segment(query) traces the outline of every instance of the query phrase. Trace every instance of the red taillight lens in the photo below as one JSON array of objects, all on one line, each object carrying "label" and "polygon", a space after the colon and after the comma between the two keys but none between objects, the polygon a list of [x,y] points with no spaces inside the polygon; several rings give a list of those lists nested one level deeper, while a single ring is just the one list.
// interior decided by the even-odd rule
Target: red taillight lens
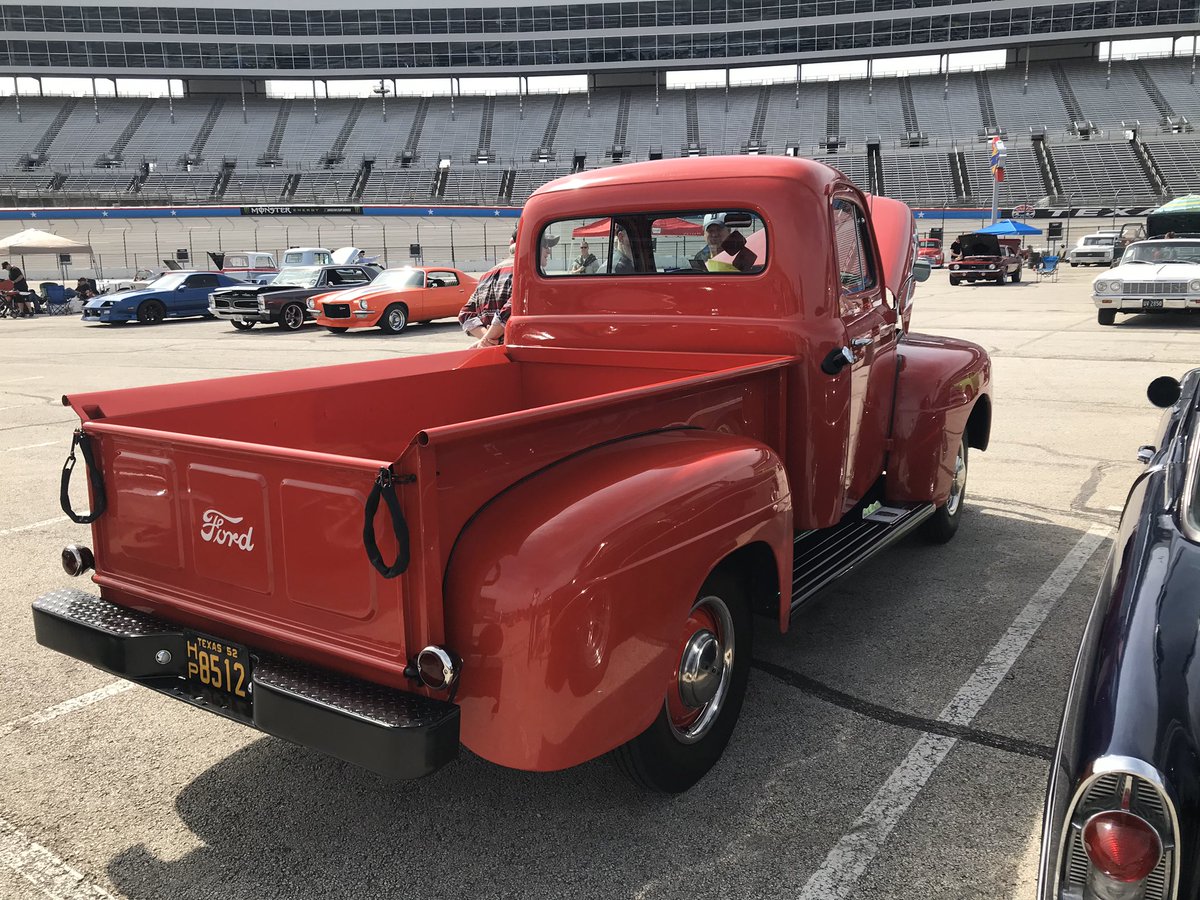
[{"label": "red taillight lens", "polygon": [[1091,863],[1109,878],[1127,883],[1140,881],[1148,876],[1158,864],[1162,854],[1162,842],[1154,828],[1142,818],[1125,811],[1108,811],[1094,815],[1085,825],[1083,835],[1084,844]]}]

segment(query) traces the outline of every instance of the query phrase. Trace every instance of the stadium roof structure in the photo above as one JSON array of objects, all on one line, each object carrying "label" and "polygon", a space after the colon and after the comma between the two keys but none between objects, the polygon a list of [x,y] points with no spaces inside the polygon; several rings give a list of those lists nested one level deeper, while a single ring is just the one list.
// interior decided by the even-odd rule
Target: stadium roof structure
[{"label": "stadium roof structure", "polygon": [[0,75],[139,76],[223,79],[408,77],[618,72],[759,65],[1014,48],[1045,44],[1078,44],[1193,33],[1199,28],[1200,0],[1100,0],[1093,2],[1011,0],[1002,4],[980,0],[681,0],[560,3],[463,0],[330,4],[324,0],[197,0],[159,0],[96,0],[84,6],[0,5]]}]

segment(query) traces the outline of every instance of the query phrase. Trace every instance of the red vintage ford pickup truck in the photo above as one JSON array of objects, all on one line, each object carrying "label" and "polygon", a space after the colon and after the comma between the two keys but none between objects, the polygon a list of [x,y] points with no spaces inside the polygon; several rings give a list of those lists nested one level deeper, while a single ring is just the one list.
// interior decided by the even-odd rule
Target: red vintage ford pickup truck
[{"label": "red vintage ford pickup truck", "polygon": [[[907,332],[917,250],[911,213],[899,202],[866,196],[825,164],[789,158],[729,157],[634,164],[562,178],[535,192],[521,218],[512,316],[503,346],[419,357],[67,396],[83,423],[76,436],[88,476],[91,513],[75,514],[67,491],[73,452],[63,477],[63,505],[77,521],[91,521],[93,546],[64,549],[64,567],[73,575],[94,567],[99,594],[63,588],[34,602],[40,643],[192,704],[394,777],[419,777],[453,760],[462,746],[500,765],[548,772],[609,754],[648,788],[677,793],[697,782],[721,756],[740,711],[751,658],[751,615],[770,616],[782,630],[806,600],[882,548],[918,528],[947,541],[961,522],[969,448],[987,448],[991,415],[989,358],[976,344]],[[597,271],[570,275],[574,233],[608,221]],[[714,239],[699,253],[662,225],[684,219]]]}]

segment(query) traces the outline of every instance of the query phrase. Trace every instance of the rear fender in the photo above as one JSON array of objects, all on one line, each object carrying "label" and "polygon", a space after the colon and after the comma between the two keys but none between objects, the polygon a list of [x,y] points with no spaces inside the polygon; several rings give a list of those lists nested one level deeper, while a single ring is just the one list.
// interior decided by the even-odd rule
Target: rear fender
[{"label": "rear fender", "polygon": [[970,447],[984,451],[989,443],[991,422],[991,362],[984,348],[964,340],[911,334],[899,346],[900,363],[893,426],[893,442],[887,465],[886,496],[891,501],[945,503],[949,495],[959,441],[966,431]]},{"label": "rear fender", "polygon": [[444,595],[449,647],[464,659],[458,691],[464,746],[492,762],[515,768],[546,771],[577,765],[621,745],[649,727],[661,709],[682,641],[682,628],[701,585],[715,566],[740,549],[765,543],[772,553],[748,556],[772,561],[771,580],[790,585],[792,510],[783,464],[769,447],[741,437],[697,430],[678,430],[622,440],[583,452],[521,481],[486,505],[462,531],[449,560]]}]

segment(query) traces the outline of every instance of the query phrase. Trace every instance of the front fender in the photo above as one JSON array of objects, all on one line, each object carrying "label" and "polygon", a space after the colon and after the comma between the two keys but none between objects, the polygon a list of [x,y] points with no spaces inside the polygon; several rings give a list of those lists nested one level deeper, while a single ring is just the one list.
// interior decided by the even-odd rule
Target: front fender
[{"label": "front fender", "polygon": [[959,441],[970,424],[968,446],[984,451],[989,443],[991,420],[991,365],[987,352],[975,343],[949,338],[910,334],[899,346],[899,368],[894,411],[892,447],[887,463],[886,496],[891,501],[945,503],[949,495]]},{"label": "front fender", "polygon": [[764,542],[771,548],[785,595],[790,584],[792,523],[790,494],[782,463],[769,447],[741,437],[695,430],[680,430],[626,439],[583,452],[521,481],[486,505],[461,533],[449,560],[444,592],[448,645],[464,659],[458,691],[462,744],[487,760],[514,768],[547,771],[577,765],[623,744],[647,728],[659,712],[677,659],[684,623],[704,579],[721,560],[741,547]]}]

